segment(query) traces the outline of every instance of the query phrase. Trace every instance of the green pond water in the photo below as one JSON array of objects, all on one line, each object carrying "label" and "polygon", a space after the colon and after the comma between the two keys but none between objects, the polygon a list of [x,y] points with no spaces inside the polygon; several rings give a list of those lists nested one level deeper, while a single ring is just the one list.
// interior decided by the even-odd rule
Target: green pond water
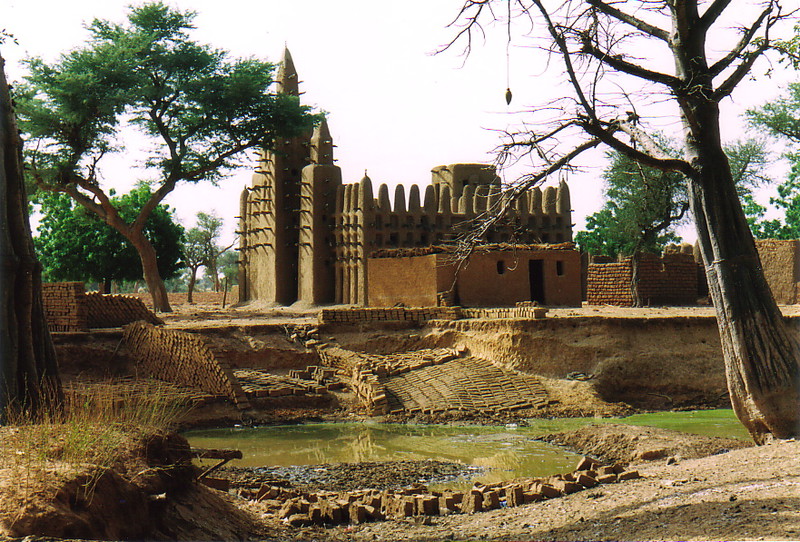
[{"label": "green pond water", "polygon": [[449,426],[365,423],[326,423],[248,428],[231,428],[189,431],[184,434],[194,448],[233,448],[242,450],[245,459],[233,461],[231,465],[244,467],[309,465],[348,462],[418,460],[430,459],[458,462],[485,467],[490,470],[479,476],[486,483],[520,477],[537,477],[570,470],[575,466],[578,456],[562,449],[533,439],[544,434],[577,428],[586,424],[610,422],[652,426],[706,435],[750,439],[730,409],[701,411],[643,414],[621,419],[530,419],[527,426]]}]

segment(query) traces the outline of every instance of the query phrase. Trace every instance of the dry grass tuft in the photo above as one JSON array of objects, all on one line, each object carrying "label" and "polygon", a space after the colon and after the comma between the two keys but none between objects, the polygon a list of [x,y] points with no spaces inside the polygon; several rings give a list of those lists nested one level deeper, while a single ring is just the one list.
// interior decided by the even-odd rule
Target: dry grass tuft
[{"label": "dry grass tuft", "polygon": [[22,510],[27,502],[47,495],[54,496],[64,477],[80,471],[90,473],[84,488],[84,497],[90,498],[94,484],[102,473],[124,459],[134,447],[138,436],[170,429],[188,409],[186,400],[156,386],[145,394],[138,389],[97,383],[89,386],[69,388],[65,390],[63,415],[53,416],[60,409],[43,409],[45,414],[35,418],[14,408],[9,408],[6,414],[7,425],[0,430],[0,510]]}]

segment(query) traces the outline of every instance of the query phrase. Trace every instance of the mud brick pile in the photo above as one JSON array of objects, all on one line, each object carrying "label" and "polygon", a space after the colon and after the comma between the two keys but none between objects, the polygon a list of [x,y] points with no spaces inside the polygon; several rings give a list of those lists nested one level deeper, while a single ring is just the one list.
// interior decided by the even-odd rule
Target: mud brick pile
[{"label": "mud brick pile", "polygon": [[540,380],[531,375],[502,369],[488,361],[468,356],[465,347],[429,349],[383,355],[358,353],[335,346],[326,345],[318,350],[322,363],[340,368],[343,373],[350,374],[349,386],[371,415],[414,413],[430,414],[451,411],[467,411],[493,414],[526,408],[540,408],[548,405],[548,395]]},{"label": "mud brick pile", "polygon": [[502,369],[485,360],[472,357],[450,359],[444,363],[422,367],[400,374],[381,379],[388,402],[388,413],[436,413],[456,410],[493,414],[527,408],[542,408],[549,403],[548,394],[538,378],[534,376]]},{"label": "mud brick pile", "polygon": [[141,299],[135,296],[102,294],[92,292],[85,295],[88,314],[89,328],[100,328],[121,327],[130,323],[141,320],[153,324],[163,324],[163,321],[149,310]]},{"label": "mud brick pile", "polygon": [[194,387],[215,395],[228,397],[242,410],[250,408],[246,395],[228,364],[218,360],[204,340],[199,336],[184,332],[163,329],[141,321],[124,326],[123,341],[127,348],[151,377],[184,386]]},{"label": "mud brick pile", "polygon": [[49,330],[53,332],[72,332],[89,331],[89,320],[85,300],[85,291],[83,282],[63,282],[61,283],[46,283],[42,285],[42,295],[44,309]]},{"label": "mud brick pile", "polygon": [[437,307],[415,308],[395,307],[393,308],[364,308],[342,309],[322,309],[318,316],[320,324],[329,324],[336,323],[353,324],[386,321],[399,321],[422,322],[433,320],[455,320],[461,318],[460,307]]},{"label": "mud brick pile", "polygon": [[[697,266],[692,255],[680,253],[670,253],[661,257],[650,254],[642,254],[639,258],[637,292],[644,305],[695,305],[698,297]],[[587,302],[594,305],[605,304],[623,306],[634,306],[634,298],[631,289],[633,274],[633,263],[631,257],[621,261],[609,263],[592,263],[588,264],[587,285]]]},{"label": "mud brick pile", "polygon": [[273,397],[323,395],[327,394],[330,390],[342,388],[344,384],[336,377],[334,369],[324,368],[317,366],[309,366],[305,371],[291,370],[288,376],[272,374],[266,371],[250,369],[244,369],[234,370],[234,374],[249,399],[259,399]]},{"label": "mud brick pile", "polygon": [[[531,305],[523,305],[519,303],[515,307],[503,308],[493,308],[489,309],[483,308],[460,308],[462,318],[479,319],[542,319],[546,317],[548,309],[542,307]],[[521,302],[525,304],[531,302]]]},{"label": "mud brick pile", "polygon": [[560,497],[604,484],[608,484],[641,478],[636,470],[627,470],[621,465],[603,465],[592,459],[586,457],[581,459],[574,471],[545,478],[525,479],[486,485],[477,483],[467,492],[449,491],[430,491],[423,485],[418,484],[402,490],[365,490],[341,492],[320,491],[316,492],[303,492],[288,488],[265,485],[253,494],[241,496],[262,502],[269,512],[293,526],[353,524],[390,519],[402,520],[412,517],[478,513],[504,507],[513,507]]}]

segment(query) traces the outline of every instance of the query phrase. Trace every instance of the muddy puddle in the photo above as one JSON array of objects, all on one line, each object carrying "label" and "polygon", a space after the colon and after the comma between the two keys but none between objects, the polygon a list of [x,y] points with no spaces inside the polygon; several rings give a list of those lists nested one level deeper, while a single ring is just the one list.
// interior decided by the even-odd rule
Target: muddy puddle
[{"label": "muddy puddle", "polygon": [[[465,466],[451,476],[436,480],[432,485],[446,487],[467,487],[476,479],[488,483],[524,477],[539,477],[572,470],[579,456],[562,448],[536,440],[539,436],[604,421],[597,419],[583,418],[579,419],[527,420],[523,425],[495,426],[456,426],[366,423],[326,423],[248,428],[240,427],[190,431],[185,434],[192,446],[204,448],[234,448],[242,450],[244,458],[231,464],[240,467],[278,469],[285,478],[294,479],[290,469],[296,467],[296,476],[305,478],[304,472],[318,472],[322,467],[310,470],[302,467],[341,463],[409,462],[430,460]],[[713,436],[747,438],[746,433],[730,410],[705,411],[644,414],[609,421],[653,426]]]}]

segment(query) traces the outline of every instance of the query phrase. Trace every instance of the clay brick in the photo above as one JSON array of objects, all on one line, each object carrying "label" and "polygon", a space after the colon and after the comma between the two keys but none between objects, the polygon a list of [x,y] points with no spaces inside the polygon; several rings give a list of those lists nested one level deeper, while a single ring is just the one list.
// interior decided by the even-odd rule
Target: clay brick
[{"label": "clay brick", "polygon": [[483,511],[483,494],[481,491],[473,489],[465,494],[461,506],[461,511],[466,514],[471,514]]},{"label": "clay brick", "polygon": [[634,470],[630,471],[626,471],[618,475],[618,480],[620,481],[631,480],[641,478],[641,476],[638,471]]}]

